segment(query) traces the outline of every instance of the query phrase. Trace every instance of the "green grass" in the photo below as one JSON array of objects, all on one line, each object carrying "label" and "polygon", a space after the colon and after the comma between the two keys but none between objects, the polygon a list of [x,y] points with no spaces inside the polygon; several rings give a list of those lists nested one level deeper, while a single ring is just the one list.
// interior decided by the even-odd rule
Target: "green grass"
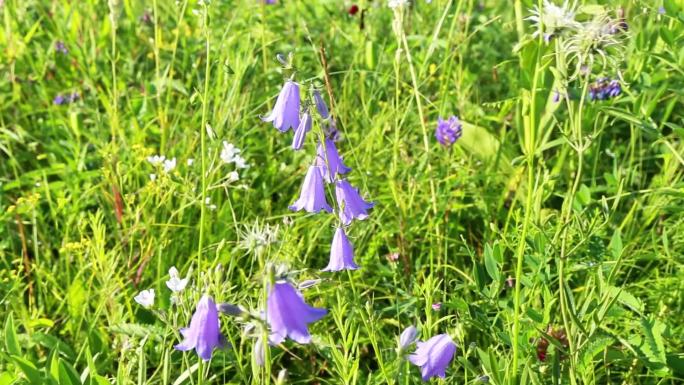
[{"label": "green grass", "polygon": [[[678,384],[684,380],[684,49],[684,2],[665,0],[665,15],[659,15],[660,0],[600,1],[612,15],[622,6],[630,26],[609,67],[569,81],[571,62],[556,39],[545,45],[526,18],[536,1],[420,0],[398,15],[382,1],[358,1],[364,15],[349,16],[347,1],[284,1],[267,7],[256,1],[213,1],[205,8],[194,1],[5,0],[0,7],[0,248],[0,384],[419,384],[420,371],[396,355],[398,334],[408,325],[417,325],[422,339],[448,332],[459,346],[443,384],[477,384],[485,374],[491,384]],[[333,215],[307,215],[289,211],[316,148],[312,134],[301,152],[291,151],[292,133],[282,134],[261,119],[272,107],[285,75],[274,55],[292,51],[297,82],[324,84],[327,71],[334,100],[331,106],[344,139],[337,145],[350,168],[349,181],[376,204],[367,221],[355,222],[348,230],[361,270],[324,274],[335,224]],[[219,302],[229,302],[257,312],[264,308],[268,266],[274,263],[287,263],[296,282],[322,277],[322,282],[304,291],[307,302],[330,312],[311,327],[314,343],[301,346],[291,341],[268,349],[264,367],[253,364],[253,338],[244,332],[245,319],[221,316],[222,330],[233,346],[203,365],[195,354],[173,349],[205,289]],[[595,103],[583,96],[597,75],[614,77],[622,75],[623,95]],[[461,118],[464,136],[451,148],[442,147],[433,136],[438,116]],[[236,182],[226,183],[232,166],[219,159],[223,140],[236,144],[250,165]],[[176,307],[165,283],[171,265],[192,279]],[[155,153],[177,158],[177,168],[167,175],[146,162]],[[147,311],[132,299],[141,290],[150,288],[157,292],[155,307]],[[277,227],[277,241],[262,244],[254,235]],[[76,102],[55,106],[54,97],[79,92]],[[546,359],[540,362],[536,351],[543,338],[549,343]],[[69,54],[55,52],[56,41],[64,42]],[[556,88],[571,96],[553,102]],[[287,370],[287,381],[277,380],[281,369]]]}]

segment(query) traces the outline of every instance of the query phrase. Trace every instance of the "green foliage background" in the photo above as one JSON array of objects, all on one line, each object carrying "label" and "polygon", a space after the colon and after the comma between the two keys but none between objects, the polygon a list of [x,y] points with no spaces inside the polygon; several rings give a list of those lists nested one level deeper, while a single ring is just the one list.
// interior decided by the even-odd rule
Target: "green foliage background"
[{"label": "green foliage background", "polygon": [[[477,383],[486,374],[491,384],[679,384],[684,377],[684,258],[684,5],[681,1],[619,0],[600,2],[611,13],[623,7],[629,26],[619,70],[624,84],[621,97],[595,104],[581,98],[582,82],[572,82],[560,104],[553,101],[560,71],[553,47],[530,37],[533,29],[524,19],[536,1],[417,0],[403,15],[404,42],[394,34],[392,11],[381,1],[358,1],[363,12],[351,17],[347,1],[286,1],[266,6],[255,1],[211,1],[205,29],[201,5],[193,1],[5,0],[0,9],[0,315],[4,328],[0,346],[0,384],[211,384],[276,383],[279,369],[288,369],[288,383],[353,384],[420,383],[419,371],[396,357],[396,337],[407,325],[418,325],[422,338],[449,332],[460,348],[442,383]],[[290,138],[259,119],[271,108],[284,76],[274,55],[293,51],[298,81],[325,83],[319,47],[324,46],[334,99],[333,110],[344,139],[338,146],[352,172],[349,180],[376,203],[368,220],[354,224],[349,231],[361,269],[353,273],[323,274],[333,233],[333,216],[293,214],[286,208],[297,194],[316,145],[310,137],[304,151],[292,152]],[[241,321],[222,316],[222,328],[234,346],[200,367],[196,355],[172,350],[205,286],[217,300],[256,309],[263,305],[263,261],[284,262],[299,272],[298,281],[323,276],[323,282],[305,291],[307,301],[331,312],[313,326],[314,344],[272,347],[264,369],[252,364],[252,341],[241,333]],[[236,145],[251,165],[235,184],[224,184],[229,168],[218,159],[223,139]],[[454,114],[464,122],[462,139],[451,148],[442,147],[432,136],[438,118]],[[172,265],[194,280],[180,307],[172,307],[164,281]],[[256,222],[279,227],[278,243],[255,249],[249,234]],[[152,182],[148,174],[159,173],[145,159],[154,153],[178,158],[178,168]],[[146,287],[157,290],[156,312],[142,309],[132,298]],[[217,209],[203,209],[201,157],[206,161],[206,194]],[[80,100],[67,105],[53,105],[54,97],[79,92]],[[547,335],[548,327],[566,332],[570,347]],[[551,342],[545,362],[536,357],[541,337]],[[57,40],[66,43],[67,55],[55,51]],[[386,256],[399,253],[396,263]]]}]

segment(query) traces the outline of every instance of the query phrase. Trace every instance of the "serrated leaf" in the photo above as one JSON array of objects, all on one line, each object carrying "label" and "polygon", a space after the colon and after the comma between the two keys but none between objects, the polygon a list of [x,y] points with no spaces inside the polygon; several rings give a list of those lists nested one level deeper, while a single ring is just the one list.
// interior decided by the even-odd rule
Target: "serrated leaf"
[{"label": "serrated leaf", "polygon": [[594,368],[591,364],[594,357],[614,342],[614,338],[610,336],[606,335],[592,336],[589,341],[583,348],[581,354],[581,359],[584,365],[589,368]]},{"label": "serrated leaf", "polygon": [[112,332],[140,338],[149,338],[156,341],[161,342],[162,338],[163,330],[159,328],[152,325],[146,325],[125,323],[109,327]]},{"label": "serrated leaf", "polygon": [[665,331],[666,325],[657,319],[649,319],[644,317],[640,320],[645,339],[640,347],[641,350],[650,362],[665,365],[667,364],[665,351],[662,333]]},{"label": "serrated leaf", "polygon": [[618,296],[618,302],[623,305],[627,307],[640,314],[643,312],[644,308],[642,301],[634,296],[630,293],[624,289],[611,286],[607,288],[607,289],[611,296]]}]

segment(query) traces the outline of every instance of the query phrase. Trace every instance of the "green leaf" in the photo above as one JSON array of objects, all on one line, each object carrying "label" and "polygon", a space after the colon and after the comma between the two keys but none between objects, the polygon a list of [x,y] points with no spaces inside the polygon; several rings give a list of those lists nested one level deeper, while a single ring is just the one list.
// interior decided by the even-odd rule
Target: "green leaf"
[{"label": "green leaf", "polygon": [[665,350],[662,335],[667,325],[656,319],[650,319],[643,317],[641,320],[641,325],[645,338],[641,346],[640,345],[641,350],[650,362],[665,365],[667,364]]},{"label": "green leaf", "polygon": [[501,278],[498,264],[493,254],[494,254],[492,248],[489,244],[485,244],[484,257],[485,267],[488,274],[495,282],[498,282]]},{"label": "green leaf", "polygon": [[78,374],[74,368],[69,364],[63,360],[59,360],[59,371],[58,369],[59,377],[59,381],[60,385],[81,385],[81,382],[79,378]]},{"label": "green leaf", "polygon": [[592,361],[594,357],[600,353],[614,342],[614,338],[610,336],[606,335],[601,335],[597,336],[592,336],[589,341],[582,349],[581,354],[581,358],[583,365],[587,368],[593,369]]},{"label": "green leaf", "polygon": [[12,354],[11,358],[12,362],[19,368],[29,381],[30,384],[39,385],[44,385],[44,379],[41,373],[32,362],[29,361],[22,357],[21,357]]},{"label": "green leaf", "polygon": [[11,312],[6,321],[5,326],[5,333],[4,331],[5,339],[5,346],[8,354],[12,355],[21,356],[21,349],[17,337],[14,324],[13,318]]},{"label": "green leaf", "polygon": [[623,249],[623,245],[621,237],[619,230],[618,229],[613,235],[611,239],[610,244],[609,246],[612,252],[613,256],[613,258],[617,259],[621,256]]},{"label": "green leaf", "polygon": [[612,286],[606,288],[612,297],[617,296],[619,303],[627,307],[640,314],[643,312],[644,308],[643,302],[627,291],[625,289]]},{"label": "green leaf", "polygon": [[4,372],[0,374],[0,385],[9,385],[15,382],[17,377],[8,372]]}]

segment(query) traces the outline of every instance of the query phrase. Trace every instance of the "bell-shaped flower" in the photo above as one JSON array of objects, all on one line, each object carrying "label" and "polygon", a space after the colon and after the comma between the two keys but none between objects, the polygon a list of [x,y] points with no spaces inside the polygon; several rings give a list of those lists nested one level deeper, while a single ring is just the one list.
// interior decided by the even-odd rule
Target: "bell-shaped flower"
[{"label": "bell-shaped flower", "polygon": [[334,235],[331,247],[329,264],[321,271],[330,271],[353,270],[357,269],[360,267],[353,262],[354,254],[353,247],[347,237],[343,228],[342,227],[338,227]]},{"label": "bell-shaped flower", "polygon": [[309,168],[300,191],[300,196],[294,204],[288,207],[294,211],[299,211],[303,209],[310,213],[317,213],[322,210],[329,212],[333,212],[331,206],[327,203],[324,189],[324,185],[321,173],[320,167],[313,165],[309,167]]},{"label": "bell-shaped flower", "polygon": [[180,331],[185,340],[173,347],[178,350],[183,351],[195,349],[199,357],[206,361],[211,358],[214,348],[222,348],[225,344],[225,340],[220,331],[220,323],[216,304],[211,297],[204,295],[197,304],[196,310],[192,317],[189,328],[182,328]]},{"label": "bell-shaped flower", "polygon": [[409,356],[409,361],[415,365],[421,367],[422,381],[427,381],[432,377],[437,376],[445,379],[446,368],[453,358],[456,351],[456,345],[448,334],[440,334],[429,339],[423,342],[417,342],[417,348],[415,352]]},{"label": "bell-shaped flower", "polygon": [[329,115],[329,111],[326,104],[318,90],[314,90],[313,93],[313,97],[316,108],[318,112],[323,119],[328,119]]},{"label": "bell-shaped flower", "polygon": [[310,131],[312,126],[312,118],[308,110],[303,114],[299,125],[295,130],[292,146],[293,150],[300,150],[303,146],[306,137],[306,133]]},{"label": "bell-shaped flower", "polygon": [[323,176],[329,183],[333,183],[335,176],[338,175],[345,174],[352,169],[345,165],[339,155],[333,140],[331,139],[325,139],[324,143],[319,143],[317,151],[316,164],[320,166],[322,171]]},{"label": "bell-shaped flower", "polygon": [[415,326],[412,325],[408,327],[401,333],[399,341],[399,351],[405,351],[416,339],[418,335],[418,332]]},{"label": "bell-shaped flower", "polygon": [[338,204],[340,208],[339,216],[343,224],[348,225],[352,222],[353,219],[362,220],[366,219],[368,217],[367,210],[373,207],[374,203],[365,201],[358,192],[350,183],[343,179],[336,182],[335,191]]},{"label": "bell-shaped flower", "polygon": [[300,92],[297,84],[291,80],[287,80],[285,83],[278,96],[274,107],[271,113],[262,119],[264,121],[273,123],[273,126],[282,132],[287,132],[290,128],[294,129],[299,126]]},{"label": "bell-shaped flower", "polygon": [[312,307],[306,304],[301,294],[290,283],[284,282],[276,282],[270,289],[268,296],[267,303],[266,320],[270,326],[270,335],[269,339],[272,344],[279,344],[287,337],[299,343],[304,344],[308,343],[312,340],[308,330],[308,324],[317,321],[327,314],[326,309]]}]

